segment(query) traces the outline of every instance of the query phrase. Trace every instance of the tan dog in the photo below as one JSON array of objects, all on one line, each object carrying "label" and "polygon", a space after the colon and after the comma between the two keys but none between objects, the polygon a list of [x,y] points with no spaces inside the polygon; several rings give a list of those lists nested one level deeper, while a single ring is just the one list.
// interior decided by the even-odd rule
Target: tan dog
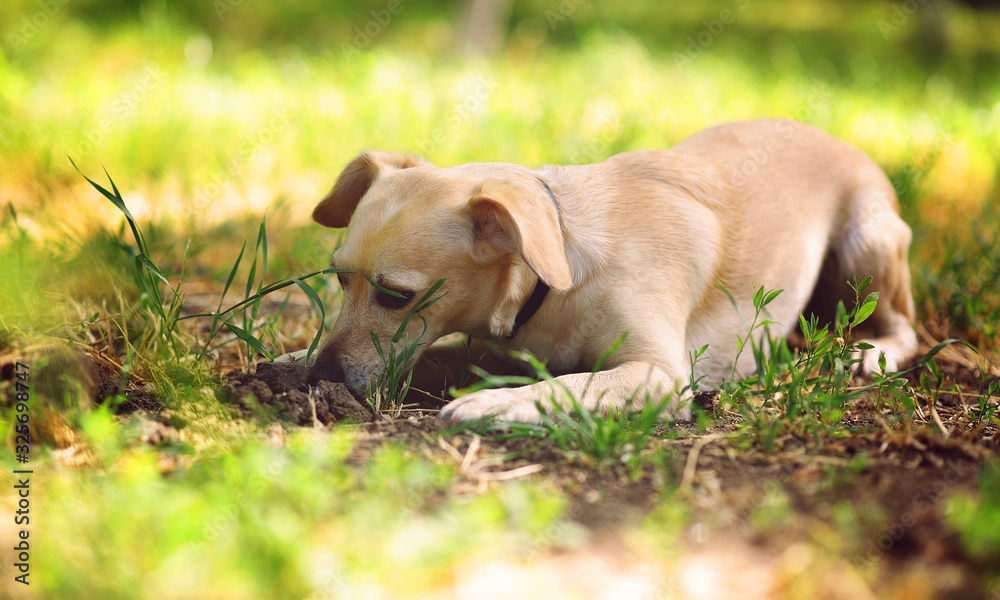
[{"label": "tan dog", "polygon": [[[715,383],[732,374],[738,335],[746,335],[749,322],[735,310],[717,282],[733,293],[745,315],[753,315],[753,285],[785,290],[767,309],[782,336],[792,332],[808,302],[834,307],[838,299],[853,300],[845,281],[870,274],[881,296],[867,333],[874,348],[864,356],[863,370],[875,370],[881,351],[891,371],[917,350],[907,255],[912,233],[900,217],[892,186],[879,167],[861,152],[819,130],[787,120],[759,120],[720,125],[692,136],[668,151],[629,151],[594,165],[527,167],[501,163],[473,163],[443,169],[411,155],[367,152],[352,160],[312,215],[321,225],[349,229],[331,264],[356,274],[340,274],[344,295],[340,316],[311,369],[311,380],[330,379],[363,388],[383,369],[369,332],[389,340],[419,296],[444,277],[443,298],[422,313],[429,327],[410,368],[430,342],[456,331],[495,341],[504,349],[527,349],[561,376],[556,380],[517,388],[481,390],[449,403],[440,414],[448,420],[468,420],[492,414],[505,421],[538,422],[537,401],[552,398],[565,403],[567,390],[590,410],[675,395],[691,379],[691,351],[709,344],[707,357],[695,364],[694,375]],[[598,373],[590,372],[596,361],[626,331],[628,337]],[[743,352],[736,372],[750,375],[754,367],[751,352]],[[403,300],[376,290],[362,275],[406,296]],[[691,415],[679,396],[669,409],[676,418]],[[406,330],[410,340],[420,334],[423,324],[415,318]]]}]

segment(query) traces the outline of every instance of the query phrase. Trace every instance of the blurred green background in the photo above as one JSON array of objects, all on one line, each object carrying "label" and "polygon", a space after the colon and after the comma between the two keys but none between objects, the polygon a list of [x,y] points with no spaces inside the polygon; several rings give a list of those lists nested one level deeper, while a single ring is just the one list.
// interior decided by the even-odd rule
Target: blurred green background
[{"label": "blurred green background", "polygon": [[526,163],[591,161],[631,148],[666,146],[699,129],[724,120],[765,116],[788,116],[816,124],[863,147],[902,183],[908,168],[930,171],[922,191],[940,201],[978,205],[995,190],[1000,88],[998,14],[944,1],[728,0],[682,4],[641,0],[624,4],[583,0],[498,2],[499,43],[489,44],[491,27],[470,26],[471,3],[409,0],[265,3],[248,0],[153,2],[79,0],[12,0],[0,7],[3,35],[0,62],[0,196],[25,213],[53,205],[71,230],[113,216],[82,209],[81,180],[70,168],[68,155],[88,174],[105,167],[123,183],[138,213],[195,226],[245,210],[260,211],[277,199],[288,199],[302,216],[352,155],[368,147],[416,151],[443,165],[481,159]]}]

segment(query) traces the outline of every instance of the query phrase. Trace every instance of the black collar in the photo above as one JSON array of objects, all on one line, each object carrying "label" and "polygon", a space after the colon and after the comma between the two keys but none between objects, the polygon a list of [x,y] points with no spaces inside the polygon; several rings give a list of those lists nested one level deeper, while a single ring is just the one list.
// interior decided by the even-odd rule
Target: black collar
[{"label": "black collar", "polygon": [[519,328],[533,316],[538,311],[551,288],[539,278],[530,296],[517,315],[516,314],[514,325],[511,331],[506,337],[508,340],[513,338],[516,334]]},{"label": "black collar", "polygon": [[[508,340],[513,338],[516,334],[519,328],[533,316],[540,308],[551,288],[539,278],[531,294],[515,318],[515,322],[511,331],[506,337]],[[558,218],[560,229],[563,227],[561,208],[551,188],[543,178],[537,178],[545,189],[555,206]]]}]

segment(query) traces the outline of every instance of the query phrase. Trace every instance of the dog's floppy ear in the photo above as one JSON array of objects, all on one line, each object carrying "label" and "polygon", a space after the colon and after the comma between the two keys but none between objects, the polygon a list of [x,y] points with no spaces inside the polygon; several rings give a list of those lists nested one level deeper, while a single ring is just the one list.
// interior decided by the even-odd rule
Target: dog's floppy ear
[{"label": "dog's floppy ear", "polygon": [[424,159],[407,153],[394,153],[375,151],[367,151],[354,158],[345,168],[338,178],[332,190],[315,208],[312,214],[313,220],[322,225],[333,228],[339,228],[347,226],[359,202],[371,186],[381,171],[388,169],[403,169],[428,164]]},{"label": "dog's floppy ear", "polygon": [[524,185],[508,181],[486,180],[469,201],[468,206],[472,219],[477,257],[482,257],[485,247],[504,253],[519,253],[542,281],[554,289],[563,290],[571,287],[572,279],[564,245],[559,209],[554,199],[548,195],[541,185]]}]

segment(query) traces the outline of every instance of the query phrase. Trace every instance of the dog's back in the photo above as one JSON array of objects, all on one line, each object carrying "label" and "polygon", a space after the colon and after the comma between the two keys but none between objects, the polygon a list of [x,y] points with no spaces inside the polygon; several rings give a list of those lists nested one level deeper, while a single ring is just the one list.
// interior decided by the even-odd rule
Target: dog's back
[{"label": "dog's back", "polygon": [[[881,169],[865,154],[829,134],[798,122],[768,119],[728,123],[695,134],[668,150],[626,152],[596,165],[556,168],[557,176],[573,182],[566,187],[588,189],[592,194],[579,200],[591,220],[603,223],[601,238],[610,238],[611,257],[605,269],[613,273],[641,273],[643,288],[651,288],[656,297],[674,300],[665,312],[682,314],[688,351],[709,344],[711,350],[696,370],[713,380],[731,375],[737,344],[736,335],[745,336],[753,317],[753,289],[784,290],[768,308],[768,318],[778,323],[770,334],[786,336],[797,326],[799,312],[808,306],[829,320],[838,301],[853,301],[846,283],[852,276],[874,278],[873,290],[882,292],[881,305],[871,322],[870,337],[887,337],[890,364],[896,364],[916,349],[908,321],[913,313],[906,256],[910,238],[909,228],[900,220],[893,187]],[[744,353],[739,370],[747,375],[752,369],[752,353]],[[626,301],[621,310],[648,310],[641,303]],[[741,305],[738,312],[717,284],[724,286]],[[667,288],[688,292],[683,300]],[[601,181],[601,187],[586,185],[590,180]]]},{"label": "dog's back", "polygon": [[[913,312],[907,257],[911,233],[899,216],[894,188],[882,170],[865,153],[818,129],[788,120],[758,120],[726,124],[695,134],[671,150],[710,161],[731,188],[727,209],[720,213],[727,235],[723,249],[724,257],[718,278],[740,301],[745,315],[753,309],[750,299],[753,286],[784,290],[769,308],[769,317],[781,325],[782,336],[795,329],[799,311],[814,310],[824,319],[832,320],[837,302],[853,303],[853,295],[846,282],[853,277],[873,276],[872,291],[881,292],[879,307],[863,334],[871,339],[876,348],[865,356],[865,370],[875,370],[879,351],[885,351],[891,369],[916,351],[916,340],[910,324]],[[730,301],[715,290],[709,290],[703,316],[692,315],[690,346],[713,342],[698,332],[720,333],[715,323]],[[707,360],[705,367],[710,379],[731,368],[731,361]],[[740,367],[745,374],[753,370],[748,358]]]}]

